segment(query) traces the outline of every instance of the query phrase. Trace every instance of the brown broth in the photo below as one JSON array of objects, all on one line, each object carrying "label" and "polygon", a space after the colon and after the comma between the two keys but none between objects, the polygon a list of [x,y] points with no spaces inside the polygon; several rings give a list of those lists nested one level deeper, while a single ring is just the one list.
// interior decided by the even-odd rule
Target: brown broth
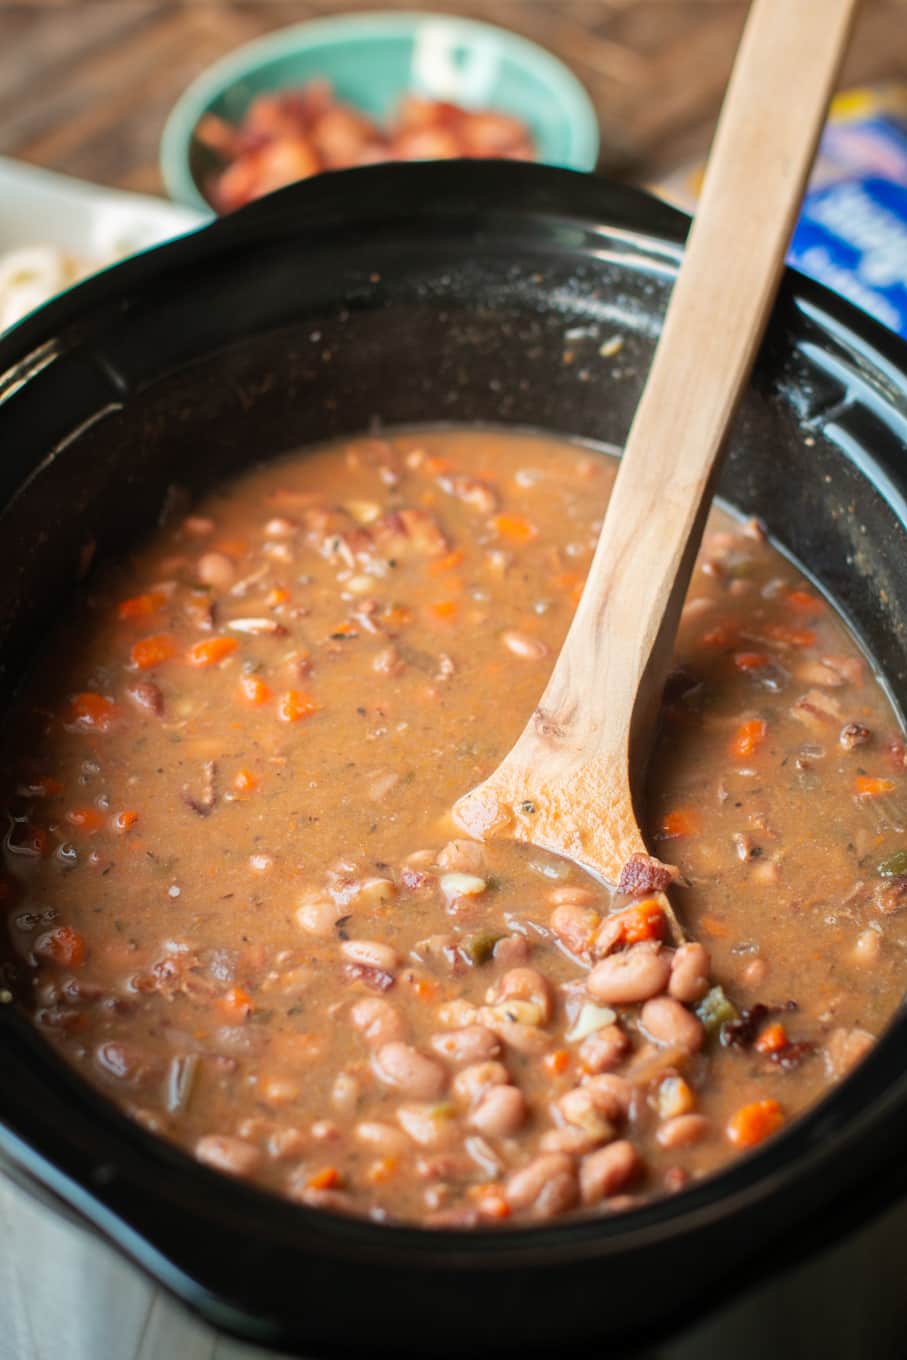
[{"label": "brown broth", "polygon": [[[592,1024],[585,979],[628,951],[684,991],[654,904],[613,939],[592,934],[627,904],[568,864],[519,845],[461,843],[448,815],[453,802],[501,760],[536,703],[579,596],[613,478],[613,460],[555,437],[497,430],[424,429],[323,447],[259,468],[221,489],[89,586],[32,674],[17,715],[5,877],[16,995],[67,1061],[137,1119],[213,1165],[310,1204],[384,1218],[463,1224],[617,1209],[703,1176],[795,1117],[830,1087],[882,1029],[902,997],[907,867],[905,831],[903,736],[879,681],[832,609],[754,527],[714,511],[686,606],[649,785],[647,824],[651,851],[684,874],[672,898],[687,931],[710,951],[712,996],[733,1023],[700,1028],[698,995],[671,1002],[663,1033],[643,998],[618,1005],[596,1040],[571,1038],[579,1017]],[[484,1069],[459,1078],[444,1035],[467,1026]],[[366,1002],[388,1047],[369,1040]]]}]

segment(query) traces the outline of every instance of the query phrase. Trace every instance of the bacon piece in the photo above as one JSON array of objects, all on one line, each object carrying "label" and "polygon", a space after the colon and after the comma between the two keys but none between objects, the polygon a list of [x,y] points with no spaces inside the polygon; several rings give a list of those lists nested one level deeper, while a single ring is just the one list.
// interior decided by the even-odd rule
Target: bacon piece
[{"label": "bacon piece", "polygon": [[679,880],[680,874],[676,867],[665,864],[656,858],[642,853],[638,853],[631,856],[621,871],[617,886],[618,893],[634,897],[642,896],[649,893],[665,891],[671,884]]}]

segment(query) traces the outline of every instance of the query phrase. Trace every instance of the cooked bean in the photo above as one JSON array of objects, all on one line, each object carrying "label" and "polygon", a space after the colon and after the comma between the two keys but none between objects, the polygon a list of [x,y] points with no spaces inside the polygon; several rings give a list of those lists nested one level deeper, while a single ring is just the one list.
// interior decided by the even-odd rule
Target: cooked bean
[{"label": "cooked bean", "polygon": [[555,1103],[555,1108],[566,1122],[579,1128],[599,1142],[607,1141],[615,1136],[614,1126],[609,1116],[610,1112],[607,1102],[598,1098],[596,1091],[587,1087],[576,1087],[559,1098]]},{"label": "cooked bean", "polygon": [[841,1027],[832,1031],[827,1038],[825,1048],[825,1062],[827,1071],[832,1078],[839,1079],[848,1073],[866,1054],[875,1042],[874,1037],[866,1030],[858,1027],[848,1028]]},{"label": "cooked bean", "polygon": [[438,867],[445,873],[454,872],[481,876],[485,863],[485,850],[480,842],[462,838],[452,840],[446,844],[437,856]]},{"label": "cooked bean", "polygon": [[377,1156],[403,1156],[408,1150],[409,1146],[406,1136],[398,1129],[391,1125],[378,1121],[361,1121],[355,1126],[354,1133],[355,1138]]},{"label": "cooked bean", "polygon": [[686,1003],[697,1002],[704,997],[710,986],[710,960],[708,952],[699,942],[690,942],[679,945],[672,960],[668,993],[677,1000]]},{"label": "cooked bean", "polygon": [[622,1119],[632,1119],[634,1112],[635,1104],[639,1096],[639,1088],[636,1083],[616,1074],[610,1073],[585,1078],[583,1086],[594,1092],[600,1108],[607,1112],[609,1118],[616,1122]]},{"label": "cooked bean", "polygon": [[462,1029],[437,1034],[432,1037],[431,1044],[436,1053],[454,1066],[477,1063],[496,1058],[500,1051],[501,1045],[496,1035],[479,1024]]},{"label": "cooked bean", "polygon": [[510,1085],[498,1085],[487,1090],[469,1116],[469,1124],[488,1137],[505,1136],[515,1134],[525,1121],[527,1112],[525,1099],[522,1093],[517,1087]]},{"label": "cooked bean", "polygon": [[401,1038],[403,1031],[403,1023],[395,1007],[384,998],[363,998],[353,1006],[350,1012],[350,1017],[354,1026],[371,1047],[378,1047]]},{"label": "cooked bean", "polygon": [[557,906],[551,915],[549,924],[553,932],[571,953],[581,957],[589,952],[601,922],[600,914],[589,907],[577,904],[566,903]]},{"label": "cooked bean", "polygon": [[599,962],[591,971],[586,981],[587,991],[596,1001],[610,1005],[630,1005],[646,1001],[664,990],[670,976],[671,964],[669,955],[645,942],[634,945],[626,951],[613,954]]},{"label": "cooked bean", "polygon": [[354,1113],[362,1094],[361,1084],[356,1077],[348,1073],[341,1072],[335,1079],[331,1091],[331,1103],[339,1114],[349,1117]]},{"label": "cooked bean", "polygon": [[854,943],[853,955],[856,962],[862,965],[872,966],[879,962],[881,955],[881,948],[882,942],[879,932],[870,928],[861,932]]},{"label": "cooked bean", "polygon": [[687,1146],[700,1141],[708,1135],[711,1130],[710,1120],[700,1114],[688,1113],[671,1118],[661,1125],[656,1134],[657,1141],[663,1148],[673,1148]]},{"label": "cooked bean", "polygon": [[537,970],[527,967],[522,967],[508,970],[487,992],[486,1001],[490,1006],[513,1000],[527,1002],[536,1007],[539,1014],[539,1023],[545,1025],[551,1018],[553,1007],[553,999],[550,985],[545,977]]},{"label": "cooked bean", "polygon": [[423,1147],[432,1148],[441,1148],[458,1140],[460,1128],[452,1110],[434,1103],[410,1103],[400,1106],[397,1111],[397,1118],[402,1128],[412,1141]]},{"label": "cooked bean", "polygon": [[[529,1055],[542,1055],[550,1046],[549,1036],[538,1027],[537,1016],[533,1003],[516,1001],[494,1006],[481,1007],[475,1016],[479,1023],[492,1030],[504,1044],[518,1052]],[[524,1015],[536,1016],[529,1022],[519,1017]]]},{"label": "cooked bean", "polygon": [[517,933],[510,933],[495,943],[492,956],[495,965],[507,968],[515,967],[523,963],[529,958],[531,951],[531,946],[525,937]]},{"label": "cooked bean", "polygon": [[234,565],[230,558],[223,553],[212,551],[204,554],[199,558],[195,568],[199,580],[204,584],[219,589],[226,589],[233,583],[236,574]]},{"label": "cooked bean", "polygon": [[410,1045],[399,1041],[385,1043],[377,1050],[373,1063],[374,1070],[381,1081],[404,1094],[420,1100],[431,1100],[440,1096],[445,1086],[445,1072],[439,1064]]},{"label": "cooked bean", "polygon": [[672,997],[658,997],[644,1004],[640,1018],[641,1026],[652,1040],[661,1046],[681,1048],[691,1053],[699,1051],[705,1042],[705,1030],[698,1018]]},{"label": "cooked bean", "polygon": [[548,902],[555,907],[563,905],[583,907],[591,906],[596,901],[596,894],[590,889],[577,885],[562,885],[550,890],[547,896]]},{"label": "cooked bean", "polygon": [[515,630],[507,630],[501,636],[502,643],[511,654],[523,660],[536,661],[545,657],[548,653],[548,649],[545,643],[540,640]]},{"label": "cooked bean", "polygon": [[547,1130],[543,1133],[539,1141],[540,1149],[544,1152],[561,1152],[579,1156],[601,1145],[602,1140],[576,1125],[568,1125],[567,1127]]},{"label": "cooked bean", "polygon": [[515,1210],[532,1210],[533,1216],[542,1218],[554,1216],[571,1208],[576,1204],[579,1194],[573,1158],[563,1153],[547,1153],[536,1157],[528,1165],[513,1173],[506,1182],[505,1191],[508,1204]]},{"label": "cooked bean", "polygon": [[366,967],[379,969],[392,974],[399,966],[400,960],[396,950],[390,946],[376,941],[366,940],[349,940],[341,943],[340,950],[344,957]]},{"label": "cooked bean", "polygon": [[345,910],[326,895],[310,894],[303,898],[296,912],[296,919],[299,925],[310,934],[322,937],[329,937],[333,935],[337,921],[344,915]]},{"label": "cooked bean", "polygon": [[506,1068],[502,1063],[494,1061],[484,1061],[467,1066],[454,1077],[452,1085],[453,1094],[460,1100],[470,1104],[477,1102],[487,1089],[495,1085],[507,1084],[510,1079]]},{"label": "cooked bean", "polygon": [[225,1135],[212,1134],[200,1137],[195,1145],[195,1155],[198,1160],[220,1171],[239,1176],[247,1175],[254,1171],[261,1161],[261,1155],[258,1149],[239,1139]]},{"label": "cooked bean", "polygon": [[578,1052],[580,1065],[585,1072],[595,1074],[607,1072],[620,1065],[629,1051],[630,1042],[624,1031],[617,1024],[612,1024],[590,1034],[581,1042]]},{"label": "cooked bean", "polygon": [[642,1163],[636,1150],[628,1140],[621,1140],[585,1155],[580,1164],[579,1174],[582,1203],[587,1206],[592,1206],[622,1190],[642,1172]]}]

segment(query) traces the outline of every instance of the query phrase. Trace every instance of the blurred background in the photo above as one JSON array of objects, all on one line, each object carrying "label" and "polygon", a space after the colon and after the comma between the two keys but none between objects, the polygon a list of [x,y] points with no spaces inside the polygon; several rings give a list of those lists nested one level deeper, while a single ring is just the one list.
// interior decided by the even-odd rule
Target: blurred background
[{"label": "blurred background", "polygon": [[[307,3],[303,0],[21,0],[0,5],[0,153],[101,183],[152,193],[162,192],[157,148],[167,113],[185,86],[214,60],[251,38],[285,25],[341,12],[391,10],[396,6],[342,0]],[[658,179],[706,150],[746,10],[746,0],[449,0],[427,8],[500,24],[545,46],[569,66],[587,88],[600,118],[602,171],[644,182]],[[848,86],[907,80],[907,0],[865,0],[842,80]]]}]

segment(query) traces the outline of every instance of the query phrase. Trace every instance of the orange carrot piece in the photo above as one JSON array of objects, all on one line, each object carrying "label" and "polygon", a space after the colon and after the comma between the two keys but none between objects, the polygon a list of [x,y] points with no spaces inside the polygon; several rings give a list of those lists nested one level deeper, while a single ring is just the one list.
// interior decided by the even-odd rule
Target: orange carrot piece
[{"label": "orange carrot piece", "polygon": [[259,781],[257,776],[250,770],[243,768],[238,771],[234,778],[233,785],[236,791],[242,793],[248,793],[253,791],[258,785]]},{"label": "orange carrot piece", "polygon": [[97,832],[104,826],[105,819],[103,814],[99,809],[91,807],[73,808],[65,814],[66,821],[71,825],[90,834]]},{"label": "orange carrot piece", "polygon": [[495,516],[492,520],[492,524],[498,535],[506,541],[515,546],[523,545],[533,540],[538,535],[538,529],[534,524],[523,516],[512,513],[502,513]]},{"label": "orange carrot piece", "polygon": [[660,835],[662,839],[669,839],[698,834],[700,827],[700,820],[697,811],[690,807],[683,806],[668,812],[663,819],[660,828]]},{"label": "orange carrot piece", "polygon": [[715,626],[703,633],[701,640],[701,645],[718,650],[725,650],[736,646],[739,641],[739,631],[735,626],[724,623]]},{"label": "orange carrot piece", "polygon": [[483,1186],[481,1195],[477,1197],[477,1208],[482,1217],[495,1220],[503,1220],[509,1218],[511,1214],[511,1209],[502,1187],[492,1186]]},{"label": "orange carrot piece", "polygon": [[283,694],[279,699],[277,709],[278,718],[283,722],[292,723],[308,718],[319,711],[319,706],[311,696],[303,691],[291,690]]},{"label": "orange carrot piece", "polygon": [[123,810],[116,814],[113,819],[113,825],[115,830],[120,833],[127,833],[135,826],[139,819],[139,815],[137,811],[131,810]]},{"label": "orange carrot piece", "polygon": [[108,732],[120,716],[120,711],[113,701],[97,693],[91,692],[84,692],[74,696],[70,704],[70,723],[84,729],[101,732]]},{"label": "orange carrot piece", "polygon": [[734,664],[737,669],[746,672],[758,671],[770,664],[770,658],[766,653],[752,652],[736,652],[733,658]]},{"label": "orange carrot piece", "polygon": [[272,691],[265,681],[255,674],[244,674],[240,676],[239,685],[241,695],[249,703],[258,707],[266,703],[272,698]]},{"label": "orange carrot piece", "polygon": [[428,604],[428,612],[436,619],[443,622],[449,622],[456,616],[459,606],[457,600],[443,600]]},{"label": "orange carrot piece", "polygon": [[896,788],[895,781],[887,778],[857,775],[854,782],[854,791],[859,798],[870,798],[882,796],[891,792]]},{"label": "orange carrot piece", "polygon": [[158,612],[166,602],[168,596],[162,591],[153,590],[122,600],[117,607],[117,615],[120,620],[128,620],[147,617]]},{"label": "orange carrot piece", "polygon": [[266,605],[272,608],[288,602],[290,598],[290,593],[285,587],[279,586],[274,586],[266,597]]},{"label": "orange carrot piece", "polygon": [[233,638],[222,636],[217,636],[203,639],[193,645],[189,650],[186,658],[191,665],[201,668],[218,664],[237,650],[238,642]]},{"label": "orange carrot piece", "polygon": [[68,925],[61,925],[46,933],[35,942],[34,951],[40,957],[62,967],[76,968],[81,966],[86,957],[86,947],[84,939],[80,932]]},{"label": "orange carrot piece", "polygon": [[778,1022],[773,1022],[764,1028],[755,1041],[754,1047],[760,1054],[771,1054],[783,1050],[788,1044],[788,1037],[784,1026]]},{"label": "orange carrot piece", "polygon": [[740,1107],[729,1119],[726,1130],[728,1139],[737,1147],[746,1148],[755,1146],[780,1129],[784,1122],[784,1115],[780,1105],[775,1099],[763,1099]]},{"label": "orange carrot piece", "polygon": [[386,1156],[371,1163],[366,1172],[366,1178],[370,1184],[382,1184],[391,1178],[397,1170],[399,1165],[398,1157]]},{"label": "orange carrot piece", "polygon": [[763,719],[751,719],[742,723],[738,729],[731,743],[730,752],[735,759],[746,759],[754,755],[765,740],[767,725]]},{"label": "orange carrot piece", "polygon": [[253,1012],[254,1006],[251,996],[241,987],[233,986],[218,1001],[218,1007],[227,1019],[234,1023],[244,1020]]},{"label": "orange carrot piece", "polygon": [[131,650],[131,659],[134,666],[142,670],[152,669],[162,664],[176,655],[176,642],[170,634],[157,634],[141,639],[134,644]]},{"label": "orange carrot piece", "polygon": [[569,1051],[565,1049],[557,1049],[543,1056],[542,1063],[544,1070],[550,1075],[563,1075],[568,1069],[571,1061]]},{"label": "orange carrot piece", "polygon": [[796,610],[805,614],[819,614],[823,608],[823,601],[817,596],[811,592],[803,589],[796,589],[789,592],[786,596],[787,602]]},{"label": "orange carrot piece", "polygon": [[782,624],[771,624],[763,627],[760,632],[770,639],[795,647],[807,647],[813,645],[817,639],[814,630],[792,628]]},{"label": "orange carrot piece", "polygon": [[460,549],[455,549],[441,557],[430,560],[427,565],[427,571],[434,576],[456,568],[464,561],[465,553]]},{"label": "orange carrot piece", "polygon": [[339,1170],[333,1166],[326,1166],[310,1176],[306,1182],[307,1188],[316,1190],[331,1189],[339,1186],[341,1179]]},{"label": "orange carrot piece", "polygon": [[419,1000],[429,1002],[434,1001],[439,995],[439,985],[434,981],[412,973],[405,976],[415,995]]},{"label": "orange carrot piece", "polygon": [[614,918],[620,925],[621,940],[629,944],[652,940],[659,940],[664,938],[666,923],[664,911],[660,904],[651,898],[631,905]]},{"label": "orange carrot piece", "polygon": [[704,914],[699,917],[698,924],[699,931],[706,934],[711,938],[720,939],[729,937],[731,933],[730,927],[720,918],[710,914]]}]

